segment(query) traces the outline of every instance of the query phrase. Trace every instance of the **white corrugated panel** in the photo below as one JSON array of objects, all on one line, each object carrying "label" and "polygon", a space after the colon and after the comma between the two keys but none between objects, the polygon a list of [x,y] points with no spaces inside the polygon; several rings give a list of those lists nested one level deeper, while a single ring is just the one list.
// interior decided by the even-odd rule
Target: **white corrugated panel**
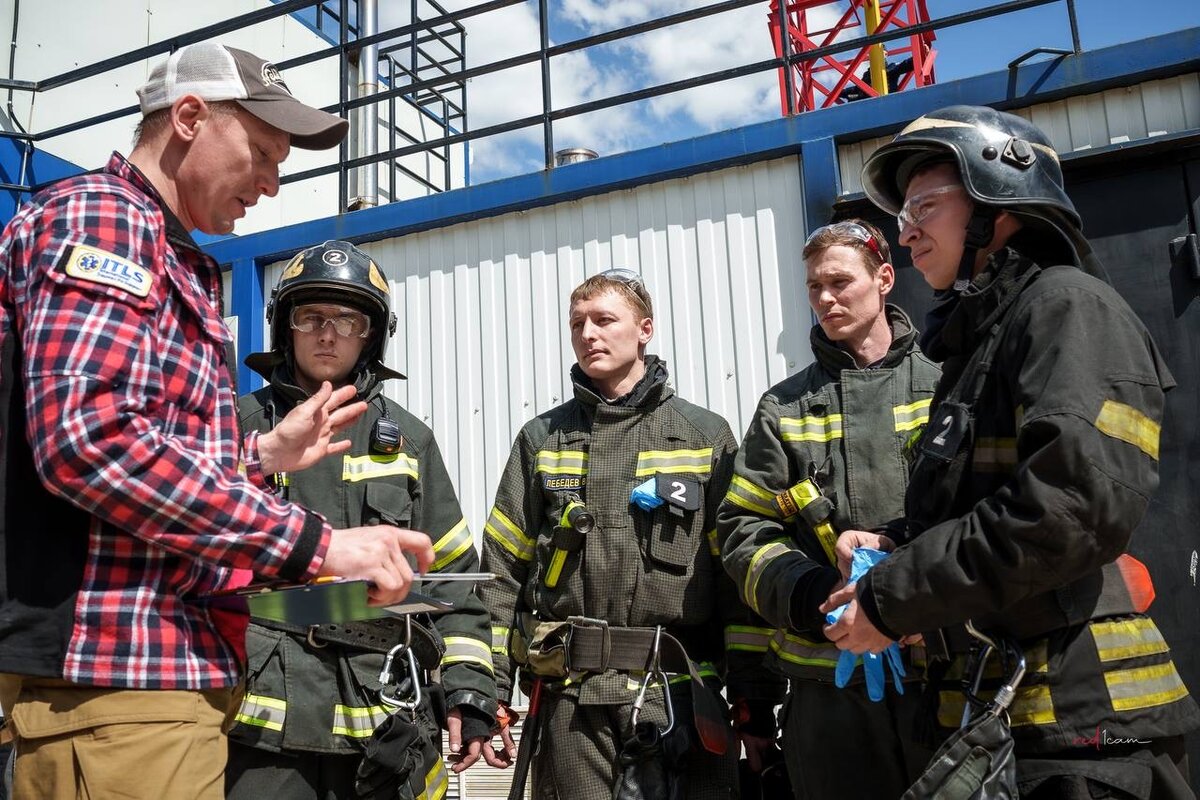
[{"label": "white corrugated panel", "polygon": [[[569,292],[587,276],[617,265],[640,271],[654,299],[657,329],[649,350],[666,359],[676,388],[683,397],[724,415],[739,439],[764,389],[812,362],[807,336],[811,324],[799,268],[804,216],[798,159],[791,156],[465,223],[365,245],[390,279],[400,326],[386,354],[389,364],[410,376],[407,382],[391,382],[387,393],[434,429],[471,526],[478,538],[511,445],[523,422],[570,397],[569,367],[575,362],[565,319]],[[278,279],[282,263],[267,269],[268,287]]]},{"label": "white corrugated panel", "polygon": [[[1200,74],[1192,73],[1018,109],[1013,112],[1033,122],[1048,135],[1059,153],[1070,153],[1200,128]],[[893,137],[887,136],[843,145],[838,148],[842,194],[854,194],[862,191],[861,172],[864,160]]]}]

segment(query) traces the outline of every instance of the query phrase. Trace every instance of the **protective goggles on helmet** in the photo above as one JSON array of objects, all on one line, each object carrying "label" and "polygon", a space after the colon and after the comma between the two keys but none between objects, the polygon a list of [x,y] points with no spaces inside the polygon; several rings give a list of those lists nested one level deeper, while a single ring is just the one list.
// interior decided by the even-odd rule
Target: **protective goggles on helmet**
[{"label": "protective goggles on helmet", "polygon": [[342,337],[351,337],[364,338],[370,333],[370,317],[363,313],[354,309],[333,305],[298,305],[292,309],[290,317],[291,328],[302,333],[310,333],[323,330],[327,324],[332,324],[336,334]]},{"label": "protective goggles on helmet", "polygon": [[862,225],[852,222],[836,222],[817,228],[806,238],[805,249],[819,236],[825,232],[829,232],[836,235],[848,236],[863,243],[879,260],[885,260],[879,244],[874,236]]},{"label": "protective goggles on helmet", "polygon": [[940,205],[936,198],[954,191],[965,190],[961,184],[949,184],[934,188],[908,198],[903,204],[897,215],[898,224],[901,230],[910,227],[915,227],[921,224],[936,212]]}]

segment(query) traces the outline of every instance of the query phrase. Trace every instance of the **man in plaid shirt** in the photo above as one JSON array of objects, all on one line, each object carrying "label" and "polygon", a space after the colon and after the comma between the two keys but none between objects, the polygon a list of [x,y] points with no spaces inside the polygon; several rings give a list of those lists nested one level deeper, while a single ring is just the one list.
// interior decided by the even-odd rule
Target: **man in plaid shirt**
[{"label": "man in plaid shirt", "polygon": [[278,167],[291,148],[332,148],[345,136],[345,121],[296,101],[272,65],[243,51],[203,42],[175,52],[139,92],[144,117],[129,159],[115,153],[103,170],[56,183],[21,207],[0,238],[0,508],[0,697],[17,734],[16,796],[25,798],[126,797],[222,797],[225,743],[221,729],[241,677],[246,615],[206,605],[205,595],[227,586],[233,569],[293,580],[333,575],[370,579],[374,602],[398,602],[413,579],[406,552],[424,569],[434,558],[427,535],[386,526],[333,530],[322,517],[272,496],[263,475],[302,468],[349,443],[330,444],[331,436],[363,410],[326,386],[269,434],[239,437],[230,334],[222,321],[220,268],[191,239],[189,230],[228,234],[247,207],[278,192]]}]

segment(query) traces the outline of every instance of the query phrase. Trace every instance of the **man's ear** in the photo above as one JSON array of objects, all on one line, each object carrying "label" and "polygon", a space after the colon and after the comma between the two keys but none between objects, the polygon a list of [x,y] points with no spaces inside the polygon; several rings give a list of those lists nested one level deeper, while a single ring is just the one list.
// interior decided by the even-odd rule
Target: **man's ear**
[{"label": "man's ear", "polygon": [[170,109],[172,135],[186,142],[194,141],[201,125],[211,117],[211,112],[206,102],[196,95],[187,94],[177,99]]},{"label": "man's ear", "polygon": [[895,273],[893,265],[888,262],[884,262],[879,268],[877,272],[877,277],[880,281],[880,287],[881,295],[887,296],[894,287],[895,283]]},{"label": "man's ear", "polygon": [[642,319],[640,323],[639,336],[639,342],[643,347],[652,339],[654,331],[654,323],[652,318],[647,317]]}]

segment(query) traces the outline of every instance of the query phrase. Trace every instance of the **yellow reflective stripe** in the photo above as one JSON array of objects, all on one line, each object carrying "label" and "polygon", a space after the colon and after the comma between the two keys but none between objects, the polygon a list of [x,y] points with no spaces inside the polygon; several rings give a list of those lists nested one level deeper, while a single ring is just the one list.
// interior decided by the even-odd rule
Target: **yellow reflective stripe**
[{"label": "yellow reflective stripe", "polygon": [[388,711],[382,706],[356,707],[336,704],[334,708],[334,718],[331,733],[359,739],[369,738],[377,727],[387,719]]},{"label": "yellow reflective stripe", "polygon": [[543,451],[537,453],[535,461],[535,472],[558,475],[564,474],[573,475],[583,475],[587,474],[588,454],[583,451]]},{"label": "yellow reflective stripe", "polygon": [[508,645],[511,633],[511,628],[502,626],[491,626],[492,637],[491,652],[494,654],[508,656]]},{"label": "yellow reflective stripe", "polygon": [[[1056,714],[1050,687],[1046,685],[1018,686],[1013,703],[1009,710],[1010,724],[1014,727],[1029,725],[1042,725],[1053,724],[1057,722]],[[965,697],[960,690],[943,690],[939,694],[938,722],[943,727],[956,728],[960,726],[965,703]],[[994,697],[994,690],[984,690],[979,693],[980,699],[989,700]]]},{"label": "yellow reflective stripe", "polygon": [[635,477],[645,477],[658,473],[681,474],[699,474],[706,475],[711,473],[712,447],[703,449],[663,451],[639,451],[635,473]]},{"label": "yellow reflective stripe", "polygon": [[1137,447],[1153,459],[1158,460],[1159,456],[1160,426],[1140,411],[1128,405],[1111,400],[1106,400],[1103,405],[1095,422],[1095,427],[1108,436],[1124,441]]},{"label": "yellow reflective stripe", "polygon": [[705,534],[709,544],[710,553],[715,557],[720,557],[721,553],[717,530],[716,529],[712,529]]},{"label": "yellow reflective stripe", "polygon": [[[710,662],[705,661],[696,663],[697,672],[701,679],[708,678],[719,678],[719,674],[714,664]],[[668,684],[678,684],[691,679],[691,675],[686,673],[677,675],[668,678]]]},{"label": "yellow reflective stripe", "polygon": [[448,636],[444,638],[446,649],[441,661],[442,668],[458,663],[471,663],[479,665],[485,668],[487,672],[494,674],[490,648],[482,642],[474,638],[461,636]]},{"label": "yellow reflective stripe", "polygon": [[1167,663],[1144,667],[1105,672],[1104,676],[1114,711],[1129,711],[1163,705],[1180,700],[1188,695],[1188,691],[1181,680],[1172,661]]},{"label": "yellow reflective stripe", "polygon": [[728,652],[732,650],[764,653],[768,650],[771,637],[774,633],[774,629],[749,626],[740,626],[733,625],[725,627],[724,634],[725,648]]},{"label": "yellow reflective stripe", "polygon": [[282,731],[286,716],[286,704],[285,700],[259,695],[247,694],[244,698],[238,712],[234,717],[237,722],[274,731]]},{"label": "yellow reflective stripe", "polygon": [[815,642],[793,634],[789,634],[782,630],[775,630],[769,643],[769,649],[781,659],[796,665],[835,668],[841,652],[832,644]]},{"label": "yellow reflective stripe", "polygon": [[893,406],[893,413],[896,431],[906,431],[915,429],[928,422],[931,397],[905,405]]},{"label": "yellow reflective stripe", "polygon": [[467,527],[465,517],[434,544],[435,560],[431,566],[431,571],[435,572],[439,571],[454,561],[471,547],[473,543],[473,538]]},{"label": "yellow reflective stripe", "polygon": [[843,417],[840,413],[822,417],[814,416],[807,416],[800,418],[779,418],[782,441],[799,442],[826,442],[843,437],[842,425]]},{"label": "yellow reflective stripe", "polygon": [[425,775],[425,790],[418,795],[415,800],[442,800],[448,790],[448,775],[444,762],[440,758]]},{"label": "yellow reflective stripe", "polygon": [[757,586],[763,572],[774,559],[787,553],[791,549],[783,542],[786,540],[779,540],[760,547],[751,558],[743,586],[745,594],[744,598],[748,605],[757,612],[759,611],[757,600]]},{"label": "yellow reflective stripe", "polygon": [[535,541],[527,536],[505,515],[497,508],[493,508],[485,525],[485,533],[489,535],[517,558],[526,561],[531,561],[535,554]]},{"label": "yellow reflective stripe", "polygon": [[997,471],[1010,471],[1017,463],[1017,439],[1010,437],[979,437],[972,452],[973,468],[978,471],[992,472]]},{"label": "yellow reflective stripe", "polygon": [[773,519],[779,519],[779,512],[773,507],[774,499],[773,495],[739,475],[734,475],[724,499],[745,509]]},{"label": "yellow reflective stripe", "polygon": [[405,454],[400,454],[384,455],[372,454],[361,456],[344,456],[342,480],[348,482],[355,482],[363,480],[401,475],[405,475],[418,480],[418,461]]},{"label": "yellow reflective stripe", "polygon": [[550,589],[556,588],[558,582],[567,557],[567,551],[560,548],[556,548],[553,553],[550,560],[545,577],[545,585]]},{"label": "yellow reflective stripe", "polygon": [[1169,652],[1169,648],[1162,635],[1152,620],[1145,618],[1118,620],[1090,623],[1089,627],[1095,641],[1100,660],[1106,662],[1136,657],[1160,654]]}]

